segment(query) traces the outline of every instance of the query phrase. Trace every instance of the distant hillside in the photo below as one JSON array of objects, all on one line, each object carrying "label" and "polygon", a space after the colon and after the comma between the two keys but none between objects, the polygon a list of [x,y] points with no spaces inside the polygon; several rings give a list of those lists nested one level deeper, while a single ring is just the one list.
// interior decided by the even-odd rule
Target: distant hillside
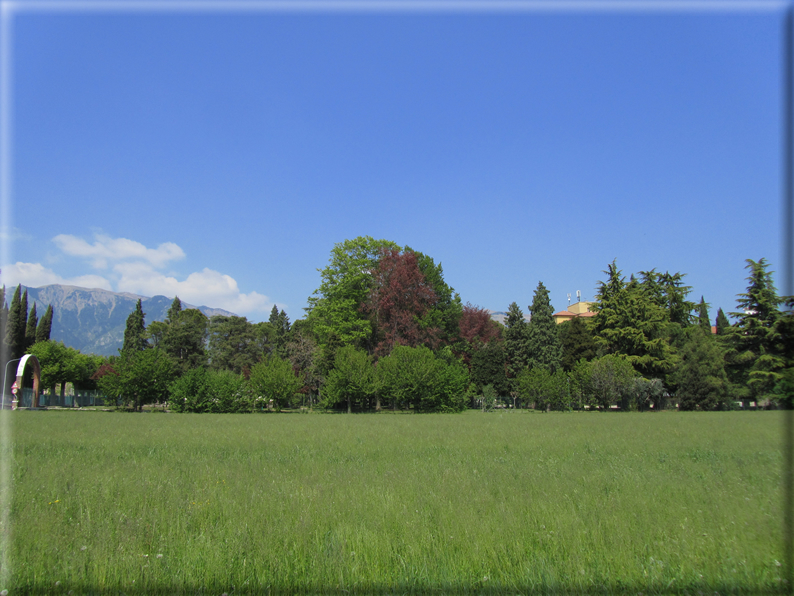
[{"label": "distant hillside", "polygon": [[[147,297],[126,293],[117,293],[101,289],[90,289],[61,285],[50,285],[38,288],[27,288],[29,309],[36,300],[38,317],[43,315],[48,304],[52,304],[54,311],[51,339],[62,342],[87,354],[114,355],[122,345],[127,316],[134,310],[138,299],[141,299],[147,325],[153,321],[163,321],[173,300],[164,296]],[[225,310],[183,303],[183,308],[197,308],[209,317],[216,315],[234,315]],[[9,304],[11,296],[7,294]]]},{"label": "distant hillside", "polygon": [[[488,310],[491,319],[503,325],[504,325],[508,314],[506,311],[496,311]],[[524,320],[529,323],[530,318],[529,314],[524,314]]]}]

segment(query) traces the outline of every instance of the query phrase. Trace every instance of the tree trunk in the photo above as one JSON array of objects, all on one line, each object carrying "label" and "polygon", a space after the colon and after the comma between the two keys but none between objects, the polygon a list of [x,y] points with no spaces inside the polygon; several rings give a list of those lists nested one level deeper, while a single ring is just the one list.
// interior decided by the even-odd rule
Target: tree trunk
[{"label": "tree trunk", "polygon": [[346,413],[350,414],[352,410],[351,409],[351,398],[349,394],[348,396],[348,412]]}]

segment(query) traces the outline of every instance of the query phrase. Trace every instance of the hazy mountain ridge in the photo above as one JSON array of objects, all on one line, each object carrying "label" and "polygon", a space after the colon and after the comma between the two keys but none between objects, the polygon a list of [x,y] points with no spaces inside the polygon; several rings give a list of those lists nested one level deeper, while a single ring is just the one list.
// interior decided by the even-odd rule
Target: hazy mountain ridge
[{"label": "hazy mountain ridge", "polygon": [[[82,352],[104,355],[114,355],[122,345],[127,316],[135,309],[137,299],[141,300],[147,326],[151,321],[163,321],[174,299],[163,296],[147,297],[129,293],[119,293],[97,288],[93,289],[62,285],[49,285],[38,288],[22,287],[28,290],[28,309],[36,302],[38,316],[42,317],[48,304],[52,304],[54,311],[51,339],[59,341]],[[208,317],[217,315],[232,316],[231,311],[203,306],[195,306],[182,302],[183,308],[197,308]],[[10,303],[11,294],[6,299]]]}]

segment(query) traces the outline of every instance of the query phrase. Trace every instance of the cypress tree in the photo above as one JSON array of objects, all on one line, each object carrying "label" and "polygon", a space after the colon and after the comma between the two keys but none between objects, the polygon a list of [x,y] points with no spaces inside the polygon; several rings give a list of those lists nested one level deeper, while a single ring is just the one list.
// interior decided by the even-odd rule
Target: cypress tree
[{"label": "cypress tree", "polygon": [[36,303],[34,302],[27,319],[25,338],[25,350],[31,347],[36,341],[36,333],[38,321]]},{"label": "cypress tree", "polygon": [[698,321],[699,325],[703,330],[706,334],[711,334],[711,326],[708,312],[708,308],[702,295],[700,302],[698,306]]},{"label": "cypress tree", "polygon": [[145,336],[145,326],[144,319],[145,313],[143,313],[141,300],[138,299],[135,310],[129,315],[127,319],[123,345],[121,351],[123,353],[132,353],[144,350],[148,346]]},{"label": "cypress tree", "polygon": [[27,288],[22,295],[20,310],[21,318],[22,316],[21,329],[21,333],[22,333],[20,341],[21,351],[17,357],[21,357],[24,353],[26,348],[27,325],[28,311],[28,292]]},{"label": "cypress tree", "polygon": [[8,349],[7,358],[13,360],[20,357],[24,351],[25,323],[22,313],[21,286],[18,286],[13,295],[7,321],[5,338],[5,342]]},{"label": "cypress tree", "polygon": [[730,323],[727,317],[721,308],[719,307],[715,323],[717,331],[717,335],[725,335],[731,327]]},{"label": "cypress tree", "polygon": [[562,362],[562,349],[556,325],[553,319],[553,308],[550,302],[548,291],[540,281],[535,292],[530,310],[531,316],[528,326],[527,338],[528,350],[528,367],[542,366],[553,372],[561,368]]},{"label": "cypress tree", "polygon": [[50,339],[53,315],[53,309],[51,305],[48,305],[44,315],[39,322],[36,331],[36,342],[47,341]]}]

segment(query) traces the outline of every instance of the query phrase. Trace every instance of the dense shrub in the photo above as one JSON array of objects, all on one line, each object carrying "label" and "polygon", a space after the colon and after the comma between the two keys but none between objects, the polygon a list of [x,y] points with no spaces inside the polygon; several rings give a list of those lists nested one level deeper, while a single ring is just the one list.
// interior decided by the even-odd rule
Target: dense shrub
[{"label": "dense shrub", "polygon": [[252,407],[250,395],[243,377],[227,370],[209,370],[202,368],[196,368],[189,371],[170,385],[169,409],[176,412],[220,413],[251,411]]},{"label": "dense shrub", "polygon": [[368,409],[378,390],[379,385],[375,370],[370,359],[364,351],[356,349],[350,346],[346,346],[337,351],[334,362],[334,368],[328,375],[323,390],[322,404],[326,407],[332,407],[346,404],[349,413],[353,408],[360,409]]},{"label": "dense shrub", "polygon": [[427,347],[418,347],[396,346],[390,355],[380,360],[378,364],[378,374],[383,399],[394,407],[411,407],[417,411],[455,412],[463,410],[466,405],[466,389],[469,383],[468,372],[464,364],[453,356],[446,347],[437,357]]},{"label": "dense shrub", "polygon": [[303,382],[294,372],[291,364],[277,356],[274,355],[263,361],[257,363],[250,369],[249,387],[253,394],[255,402],[255,407],[270,406],[272,401],[272,407],[277,410],[287,405],[298,390],[303,386]]}]

